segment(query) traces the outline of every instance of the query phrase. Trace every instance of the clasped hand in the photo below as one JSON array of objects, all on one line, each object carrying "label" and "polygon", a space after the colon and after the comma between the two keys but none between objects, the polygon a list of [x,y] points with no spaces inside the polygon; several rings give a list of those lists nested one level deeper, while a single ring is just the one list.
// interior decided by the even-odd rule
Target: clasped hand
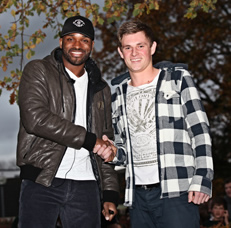
[{"label": "clasped hand", "polygon": [[98,154],[105,162],[109,162],[113,160],[116,155],[117,149],[113,144],[113,143],[105,134],[102,138],[102,139],[97,138],[96,143],[93,149],[93,152]]}]

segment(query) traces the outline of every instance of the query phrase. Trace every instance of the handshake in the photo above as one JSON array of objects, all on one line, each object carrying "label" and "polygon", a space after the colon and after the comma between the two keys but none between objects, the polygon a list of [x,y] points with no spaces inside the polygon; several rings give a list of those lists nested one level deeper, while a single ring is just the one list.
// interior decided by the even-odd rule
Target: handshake
[{"label": "handshake", "polygon": [[98,154],[105,162],[111,162],[114,158],[115,157],[117,152],[117,148],[116,148],[111,140],[105,135],[103,135],[102,139],[97,138],[96,143],[93,149],[93,152]]}]

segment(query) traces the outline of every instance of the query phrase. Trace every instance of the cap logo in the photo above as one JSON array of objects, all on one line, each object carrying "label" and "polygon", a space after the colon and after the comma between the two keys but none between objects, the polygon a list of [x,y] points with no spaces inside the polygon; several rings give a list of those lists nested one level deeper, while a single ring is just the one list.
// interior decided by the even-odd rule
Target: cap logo
[{"label": "cap logo", "polygon": [[79,27],[83,27],[85,24],[81,19],[77,19],[72,23],[76,26]]}]

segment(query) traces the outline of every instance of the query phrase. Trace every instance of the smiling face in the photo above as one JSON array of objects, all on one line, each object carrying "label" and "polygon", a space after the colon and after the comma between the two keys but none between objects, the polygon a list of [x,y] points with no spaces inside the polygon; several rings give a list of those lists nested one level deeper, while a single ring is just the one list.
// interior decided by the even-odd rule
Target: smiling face
[{"label": "smiling face", "polygon": [[93,42],[90,38],[83,35],[79,33],[73,33],[65,36],[59,40],[60,47],[62,50],[63,56],[63,60],[65,67],[70,68],[74,66],[79,66],[84,65],[90,54],[92,50],[94,45],[94,40]]},{"label": "smiling face", "polygon": [[212,209],[212,214],[214,218],[215,221],[219,221],[223,219],[225,210],[223,205],[221,205],[215,204]]},{"label": "smiling face", "polygon": [[138,73],[143,72],[147,69],[147,68],[152,67],[152,56],[155,52],[156,48],[156,42],[150,43],[150,41],[145,35],[143,31],[132,34],[127,34],[122,37],[121,44],[121,48],[117,48],[120,55],[124,60],[130,72]]}]

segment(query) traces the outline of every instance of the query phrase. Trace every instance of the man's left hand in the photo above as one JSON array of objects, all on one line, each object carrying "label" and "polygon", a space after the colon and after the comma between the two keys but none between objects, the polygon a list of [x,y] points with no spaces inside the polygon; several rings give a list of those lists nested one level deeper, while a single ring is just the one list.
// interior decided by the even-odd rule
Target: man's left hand
[{"label": "man's left hand", "polygon": [[103,204],[104,210],[103,208],[102,212],[104,216],[107,221],[111,221],[116,214],[117,214],[117,210],[115,204],[110,202],[106,202]]},{"label": "man's left hand", "polygon": [[194,202],[192,203],[197,204],[199,205],[205,202],[209,202],[208,201],[210,197],[210,196],[204,193],[195,191],[190,191],[188,194],[188,201],[189,203]]}]

